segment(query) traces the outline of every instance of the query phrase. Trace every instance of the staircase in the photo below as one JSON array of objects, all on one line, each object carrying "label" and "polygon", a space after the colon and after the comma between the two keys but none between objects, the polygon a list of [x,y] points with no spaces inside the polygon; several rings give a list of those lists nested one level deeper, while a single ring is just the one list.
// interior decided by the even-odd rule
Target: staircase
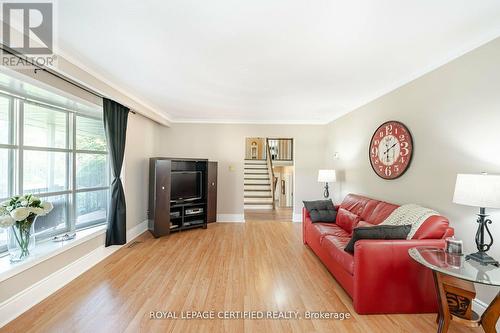
[{"label": "staircase", "polygon": [[273,201],[271,187],[271,181],[269,177],[268,167],[266,160],[250,160],[246,159],[244,162],[244,209],[253,210],[273,210]]}]

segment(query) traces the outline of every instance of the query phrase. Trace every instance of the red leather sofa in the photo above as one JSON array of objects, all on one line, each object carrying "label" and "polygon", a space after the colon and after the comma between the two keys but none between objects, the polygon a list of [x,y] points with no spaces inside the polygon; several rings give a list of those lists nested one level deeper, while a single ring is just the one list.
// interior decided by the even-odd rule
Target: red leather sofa
[{"label": "red leather sofa", "polygon": [[437,312],[437,301],[434,283],[431,271],[418,264],[409,257],[407,249],[418,246],[428,246],[445,247],[445,238],[455,234],[444,216],[431,216],[424,222],[411,240],[361,240],[356,242],[354,255],[343,250],[351,238],[353,227],[376,225],[384,221],[398,206],[393,204],[356,195],[349,194],[338,207],[336,223],[312,223],[308,211],[303,208],[303,242],[309,246],[345,290],[352,298],[355,311],[360,314],[413,313]]}]

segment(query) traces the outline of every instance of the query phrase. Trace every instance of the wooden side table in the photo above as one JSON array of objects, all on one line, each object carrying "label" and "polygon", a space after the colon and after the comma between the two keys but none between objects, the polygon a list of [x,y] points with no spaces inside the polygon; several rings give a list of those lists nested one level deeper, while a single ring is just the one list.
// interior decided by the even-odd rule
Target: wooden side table
[{"label": "wooden side table", "polygon": [[481,326],[486,333],[490,333],[497,332],[495,327],[500,315],[500,291],[481,317],[472,310],[472,302],[476,295],[474,283],[479,283],[492,286],[500,286],[500,268],[490,265],[482,265],[473,261],[466,261],[464,256],[449,254],[439,248],[421,247],[409,249],[409,254],[414,260],[432,270],[434,278],[439,304],[437,320],[438,327],[437,333],[446,333],[452,320],[469,327],[476,327]]}]

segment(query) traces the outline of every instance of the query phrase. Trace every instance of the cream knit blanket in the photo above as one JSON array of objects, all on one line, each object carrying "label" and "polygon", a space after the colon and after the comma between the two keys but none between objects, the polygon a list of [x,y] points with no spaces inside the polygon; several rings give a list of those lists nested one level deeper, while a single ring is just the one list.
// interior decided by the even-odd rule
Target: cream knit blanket
[{"label": "cream knit blanket", "polygon": [[439,213],[433,210],[414,204],[406,204],[399,207],[392,212],[380,225],[412,225],[412,227],[408,235],[407,234],[407,239],[411,239],[415,234],[419,228],[430,216],[439,215]]}]

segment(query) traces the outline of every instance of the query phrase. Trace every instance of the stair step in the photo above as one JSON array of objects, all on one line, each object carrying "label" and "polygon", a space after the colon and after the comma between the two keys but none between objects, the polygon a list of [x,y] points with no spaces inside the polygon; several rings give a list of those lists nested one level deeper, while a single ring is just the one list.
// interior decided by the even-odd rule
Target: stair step
[{"label": "stair step", "polygon": [[268,171],[268,169],[266,168],[244,168],[244,171],[247,172],[252,173],[253,171],[253,173],[257,172],[258,173],[267,173]]},{"label": "stair step", "polygon": [[244,167],[246,169],[267,169],[267,164],[245,164]]},{"label": "stair step", "polygon": [[[245,190],[245,192],[249,191],[254,192],[266,192],[271,191],[270,186],[269,189],[257,189]],[[253,183],[252,185],[254,185]]]},{"label": "stair step", "polygon": [[251,191],[244,191],[244,197],[271,197],[271,192],[270,190],[266,191],[255,191],[249,190]]},{"label": "stair step", "polygon": [[245,199],[244,201],[244,205],[272,205],[272,199],[270,198],[265,200],[259,199]]},{"label": "stair step", "polygon": [[244,174],[245,176],[250,175],[268,175],[267,171],[265,172],[244,172]]},{"label": "stair step", "polygon": [[250,190],[244,190],[244,196],[269,196],[271,193],[271,189],[262,189],[264,190],[258,189],[252,189]]},{"label": "stair step", "polygon": [[269,175],[267,174],[260,174],[256,175],[245,175],[247,176],[243,178],[246,180],[247,179],[260,179],[269,180]]},{"label": "stair step", "polygon": [[254,197],[250,198],[246,197],[244,199],[244,203],[262,203],[266,204],[268,203],[272,203],[272,197]]},{"label": "stair step", "polygon": [[244,195],[245,200],[247,198],[251,199],[252,198],[272,198],[272,196],[267,194],[265,195],[260,196],[258,195]]},{"label": "stair step", "polygon": [[257,165],[253,164],[251,165],[245,165],[244,168],[246,170],[263,170],[263,169],[267,170],[267,165]]},{"label": "stair step", "polygon": [[255,184],[246,184],[244,187],[244,192],[255,191],[271,191],[271,188],[269,184],[265,185]]},{"label": "stair step", "polygon": [[269,179],[249,179],[245,178],[244,183],[245,184],[262,184],[269,185],[270,183]]}]

